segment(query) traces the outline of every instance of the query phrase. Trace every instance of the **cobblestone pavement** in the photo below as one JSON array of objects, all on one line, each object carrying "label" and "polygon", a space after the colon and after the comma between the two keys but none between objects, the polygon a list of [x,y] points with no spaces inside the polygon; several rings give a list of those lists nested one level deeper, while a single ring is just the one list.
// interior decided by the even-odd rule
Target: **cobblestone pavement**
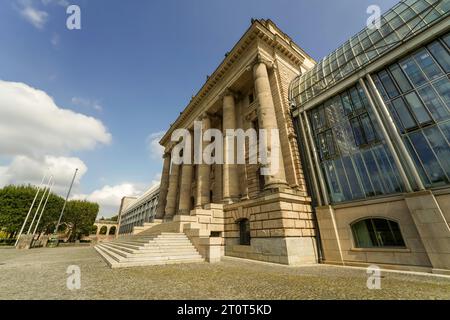
[{"label": "cobblestone pavement", "polygon": [[[231,299],[450,299],[450,278],[382,272],[381,290],[369,290],[366,285],[367,277],[365,270],[321,265],[301,267],[290,267],[257,263],[233,259],[227,259],[217,264],[206,263],[143,267],[119,269],[110,269],[92,247],[67,247],[63,248],[34,249],[27,251],[18,251],[14,249],[0,249],[0,299]],[[66,270],[69,265],[78,265],[81,270],[81,289],[72,291],[68,290],[66,285],[67,277]]]}]

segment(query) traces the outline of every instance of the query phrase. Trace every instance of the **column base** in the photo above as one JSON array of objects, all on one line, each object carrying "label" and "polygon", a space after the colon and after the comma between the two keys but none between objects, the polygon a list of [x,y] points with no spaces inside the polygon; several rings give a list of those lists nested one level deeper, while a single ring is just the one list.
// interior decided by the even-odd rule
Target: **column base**
[{"label": "column base", "polygon": [[230,204],[235,203],[240,201],[242,200],[238,197],[229,197],[231,198],[226,198],[222,200],[222,203],[225,204]]},{"label": "column base", "polygon": [[270,183],[265,185],[264,190],[274,190],[290,189],[289,185],[285,182],[272,182]]}]

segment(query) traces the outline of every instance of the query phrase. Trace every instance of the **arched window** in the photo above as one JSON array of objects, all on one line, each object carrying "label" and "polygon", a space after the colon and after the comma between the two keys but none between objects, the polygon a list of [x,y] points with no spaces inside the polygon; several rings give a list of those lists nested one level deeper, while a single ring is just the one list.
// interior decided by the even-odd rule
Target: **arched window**
[{"label": "arched window", "polygon": [[106,235],[107,231],[107,227],[106,226],[102,226],[99,233],[101,235]]},{"label": "arched window", "polygon": [[240,245],[250,245],[250,223],[248,219],[242,219],[237,222],[239,224],[240,236]]},{"label": "arched window", "polygon": [[116,231],[116,227],[114,226],[110,228],[109,235],[115,235]]},{"label": "arched window", "polygon": [[400,231],[399,224],[394,221],[381,218],[370,218],[362,220],[356,222],[351,225],[356,247],[361,248],[388,247],[405,247],[405,243]]}]

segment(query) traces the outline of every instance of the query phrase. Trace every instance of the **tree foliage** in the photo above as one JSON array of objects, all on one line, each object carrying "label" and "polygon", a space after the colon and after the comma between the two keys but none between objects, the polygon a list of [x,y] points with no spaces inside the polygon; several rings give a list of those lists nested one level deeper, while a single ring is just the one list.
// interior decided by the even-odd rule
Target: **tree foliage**
[{"label": "tree foliage", "polygon": [[99,210],[99,204],[85,201],[76,200],[68,202],[65,213],[63,218],[63,222],[69,227],[70,231],[70,239],[71,241],[79,239],[84,236],[88,236],[92,232],[92,227],[94,223]]},{"label": "tree foliage", "polygon": [[[23,223],[37,191],[37,188],[32,186],[15,186],[11,185],[0,189],[0,230],[12,234],[17,234]],[[74,200],[68,202],[66,208],[62,221],[65,224],[60,227],[59,231],[61,231],[69,229],[72,241],[84,235],[89,233],[94,222],[99,209],[98,204],[84,201],[78,201]],[[56,194],[52,193],[51,194],[41,220],[37,229],[37,233],[53,233],[64,203],[64,199]],[[43,194],[42,189],[39,194],[24,230],[27,231],[36,212],[39,203]],[[41,208],[36,216],[35,223],[32,228],[33,231],[43,205],[45,201],[44,197]]]}]

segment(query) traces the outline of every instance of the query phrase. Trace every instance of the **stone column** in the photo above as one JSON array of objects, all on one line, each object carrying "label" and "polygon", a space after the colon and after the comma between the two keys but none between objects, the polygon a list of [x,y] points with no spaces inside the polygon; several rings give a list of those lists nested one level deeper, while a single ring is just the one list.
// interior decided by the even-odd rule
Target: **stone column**
[{"label": "stone column", "polygon": [[180,165],[179,165],[172,163],[170,175],[169,180],[169,184],[167,196],[167,201],[165,209],[165,214],[164,218],[166,219],[170,219],[175,215],[177,207],[177,203],[178,183],[179,177]]},{"label": "stone column", "polygon": [[166,152],[163,156],[164,160],[163,169],[161,178],[160,191],[158,206],[156,212],[156,219],[161,219],[164,217],[166,204],[167,202],[167,198],[166,200],[169,184],[169,178],[170,170],[171,156],[169,152]]},{"label": "stone column", "polygon": [[179,201],[178,214],[183,215],[190,215],[191,199],[191,190],[193,175],[193,163],[192,165],[193,157],[193,147],[192,145],[193,141],[191,138],[191,163],[183,163],[181,170],[182,170],[181,174],[180,191]]},{"label": "stone column", "polygon": [[223,128],[222,128],[224,136],[224,150],[223,157],[224,155],[223,176],[223,201],[226,203],[231,203],[237,201],[239,198],[240,189],[239,184],[239,178],[236,163],[235,165],[236,157],[236,138],[234,134],[227,136],[227,129],[236,130],[236,110],[234,94],[229,90],[227,90],[223,98]]},{"label": "stone column", "polygon": [[[253,68],[253,72],[256,95],[259,103],[258,120],[259,129],[265,129],[267,134],[267,155],[269,159],[271,159],[272,147],[272,142],[270,138],[271,134],[271,129],[278,129],[273,99],[271,91],[268,73],[266,65],[258,55],[258,59]],[[281,146],[280,146],[278,162],[279,162],[279,167],[277,172],[272,175],[265,175],[265,189],[270,189],[287,186],[281,152]],[[268,164],[261,167],[270,169],[271,165]]]},{"label": "stone column", "polygon": [[[206,164],[202,158],[202,163],[197,165],[197,179],[196,202],[196,208],[200,208],[204,205],[210,202],[210,165]],[[202,134],[211,127],[211,121],[208,115],[205,112],[200,119],[202,122]],[[203,145],[202,151],[209,144],[202,139],[202,147]]]}]

